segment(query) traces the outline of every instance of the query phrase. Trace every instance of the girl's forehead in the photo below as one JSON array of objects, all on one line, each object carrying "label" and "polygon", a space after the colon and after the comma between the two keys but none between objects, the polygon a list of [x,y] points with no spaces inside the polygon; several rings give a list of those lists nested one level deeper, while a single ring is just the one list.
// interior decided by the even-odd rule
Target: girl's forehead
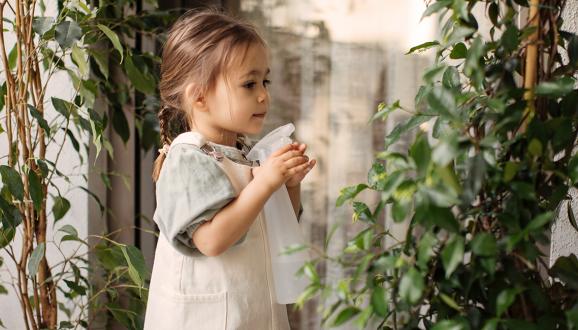
[{"label": "girl's forehead", "polygon": [[262,45],[254,43],[246,47],[239,49],[233,53],[233,59],[231,67],[232,71],[237,75],[243,77],[253,75],[265,75],[270,72],[269,66],[269,62],[267,49]]}]

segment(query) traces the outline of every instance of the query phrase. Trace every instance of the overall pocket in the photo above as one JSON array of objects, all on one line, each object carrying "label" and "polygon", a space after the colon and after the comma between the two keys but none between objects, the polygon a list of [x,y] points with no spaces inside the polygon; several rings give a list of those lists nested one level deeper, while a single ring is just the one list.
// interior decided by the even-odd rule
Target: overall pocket
[{"label": "overall pocket", "polygon": [[177,329],[222,330],[226,329],[227,311],[227,292],[189,295],[184,295],[165,291],[161,292],[150,292],[145,320],[145,329],[163,329],[170,330]]}]

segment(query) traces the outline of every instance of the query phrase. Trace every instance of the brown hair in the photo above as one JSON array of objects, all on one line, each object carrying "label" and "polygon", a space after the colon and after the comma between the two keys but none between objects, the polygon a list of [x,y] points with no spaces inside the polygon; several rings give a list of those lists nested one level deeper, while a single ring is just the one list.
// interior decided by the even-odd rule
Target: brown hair
[{"label": "brown hair", "polygon": [[[167,40],[163,47],[159,86],[161,103],[161,107],[158,113],[161,145],[170,144],[178,134],[189,131],[192,127],[192,117],[187,111],[184,102],[183,94],[187,85],[194,82],[196,87],[193,93],[193,100],[214,88],[218,76],[225,72],[232,59],[232,53],[245,47],[245,51],[252,43],[266,44],[264,40],[253,25],[220,12],[214,8],[207,8],[200,10],[191,10],[182,15],[174,24],[169,31]],[[166,154],[161,152],[155,161],[152,175],[153,181],[157,182]]]}]

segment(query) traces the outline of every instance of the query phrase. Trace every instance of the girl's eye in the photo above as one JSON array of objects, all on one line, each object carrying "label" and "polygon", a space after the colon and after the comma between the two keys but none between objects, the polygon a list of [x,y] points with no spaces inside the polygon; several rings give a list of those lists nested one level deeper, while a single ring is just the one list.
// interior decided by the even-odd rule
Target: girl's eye
[{"label": "girl's eye", "polygon": [[[256,84],[256,82],[252,81],[250,82],[248,82],[243,85],[246,88],[251,89],[255,88]],[[263,81],[263,86],[266,87],[267,87],[267,85],[271,84],[271,81],[267,79]]]},{"label": "girl's eye", "polygon": [[255,87],[256,83],[254,82],[248,82],[243,85],[245,88],[252,89]]}]

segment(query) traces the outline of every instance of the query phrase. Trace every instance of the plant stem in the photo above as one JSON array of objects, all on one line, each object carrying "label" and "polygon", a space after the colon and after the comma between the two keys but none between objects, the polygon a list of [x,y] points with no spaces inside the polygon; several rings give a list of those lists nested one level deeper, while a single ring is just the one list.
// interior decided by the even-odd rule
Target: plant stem
[{"label": "plant stem", "polygon": [[524,97],[527,103],[525,112],[523,118],[524,118],[519,132],[524,133],[535,112],[535,106],[534,102],[535,100],[534,87],[537,81],[538,48],[538,42],[540,23],[540,17],[539,12],[540,0],[530,0],[529,23],[529,27],[536,29],[528,38],[529,42],[526,51],[526,55],[524,81],[524,87],[526,91]]}]

